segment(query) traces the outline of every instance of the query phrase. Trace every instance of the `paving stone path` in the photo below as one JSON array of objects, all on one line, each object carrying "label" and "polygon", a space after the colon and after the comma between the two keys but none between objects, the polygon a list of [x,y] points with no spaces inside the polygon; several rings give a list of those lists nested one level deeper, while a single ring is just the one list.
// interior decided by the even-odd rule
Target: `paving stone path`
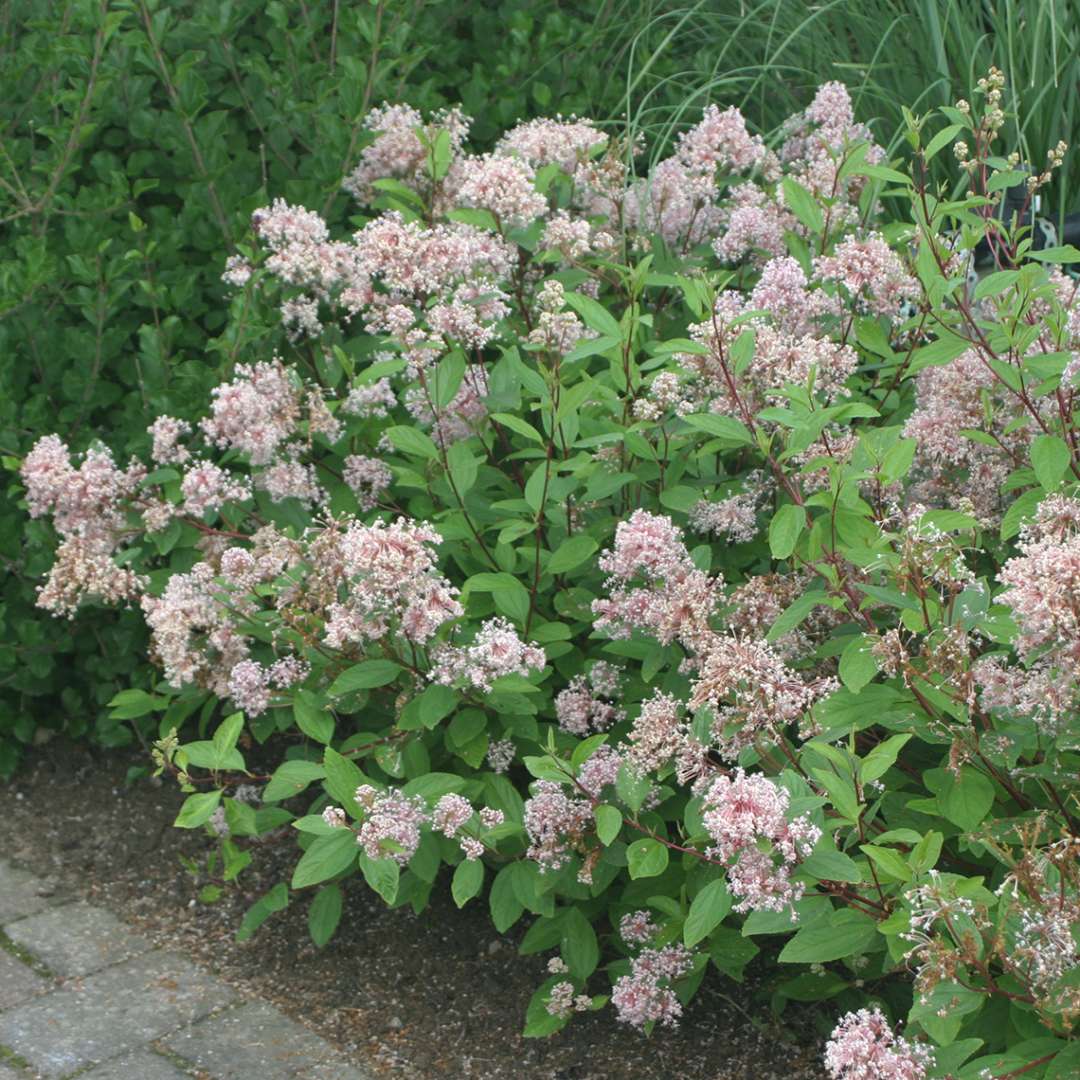
[{"label": "paving stone path", "polygon": [[295,1080],[373,1080],[373,1074],[350,1065],[330,1044],[262,1001],[244,1001],[229,986],[181,956],[155,947],[105,910],[80,901],[66,902],[51,896],[46,884],[26,871],[0,860],[0,1080]]}]

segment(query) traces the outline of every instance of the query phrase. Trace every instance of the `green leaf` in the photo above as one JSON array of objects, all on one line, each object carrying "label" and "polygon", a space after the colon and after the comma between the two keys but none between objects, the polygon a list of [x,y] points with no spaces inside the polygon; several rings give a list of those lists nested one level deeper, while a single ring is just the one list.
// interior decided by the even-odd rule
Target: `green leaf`
[{"label": "green leaf", "polygon": [[325,770],[321,764],[304,760],[289,760],[280,765],[263,791],[262,796],[264,802],[273,802],[292,797],[302,791],[312,782],[325,776]]},{"label": "green leaf", "polygon": [[894,735],[884,740],[873,749],[860,764],[859,771],[862,782],[869,782],[877,779],[881,776],[894,764],[901,749],[912,737],[911,733]]},{"label": "green leaf", "polygon": [[817,590],[809,592],[798,598],[786,608],[773,624],[766,636],[766,641],[772,643],[801,624],[804,619],[818,606],[827,605],[828,597],[824,591]]},{"label": "green leaf", "polygon": [[272,913],[282,910],[288,905],[289,895],[288,888],[284,882],[278,882],[275,886],[260,898],[246,913],[236,934],[236,941],[241,942],[248,940]]},{"label": "green leaf", "polygon": [[483,885],[484,875],[484,864],[480,859],[472,860],[465,859],[456,866],[451,885],[451,892],[456,905],[460,908],[479,893]]},{"label": "green leaf", "polygon": [[343,904],[343,896],[341,886],[336,883],[323,887],[315,896],[308,910],[308,924],[310,936],[317,947],[322,948],[333,936],[340,921]]},{"label": "green leaf", "polygon": [[355,818],[360,815],[354,798],[357,788],[366,783],[367,779],[355,763],[328,746],[324,752],[323,766],[325,775],[324,786],[333,799],[343,807],[349,815]]},{"label": "green leaf", "polygon": [[725,880],[717,879],[706,884],[693,900],[683,930],[683,937],[686,947],[691,948],[709,936],[731,910],[733,901]]},{"label": "green leaf", "polygon": [[863,880],[858,865],[848,856],[836,850],[825,850],[820,852],[815,851],[800,864],[800,870],[819,880],[858,883]]},{"label": "green leaf", "polygon": [[521,418],[509,413],[495,413],[489,418],[525,437],[542,445],[544,444],[544,439],[536,428]]},{"label": "green leaf", "polygon": [[467,780],[463,777],[453,773],[437,772],[430,772],[411,780],[401,788],[402,792],[407,797],[417,796],[433,804],[444,795],[454,793],[460,793],[466,786]]},{"label": "green leaf", "polygon": [[1071,263],[1080,262],[1080,249],[1072,245],[1064,245],[1040,250],[1028,250],[1026,257],[1037,261],[1053,263]]},{"label": "green leaf", "polygon": [[478,473],[478,463],[472,452],[468,447],[467,441],[459,441],[452,444],[447,452],[447,461],[451,478],[458,495],[462,497],[474,486]]},{"label": "green leaf", "polygon": [[1058,1053],[1048,1065],[1044,1080],[1071,1080],[1080,1075],[1080,1040],[1070,1044]]},{"label": "green leaf", "polygon": [[963,126],[959,124],[950,124],[936,134],[929,142],[924,149],[925,161],[931,160],[945,145],[952,143],[957,135],[963,130]]},{"label": "green leaf", "polygon": [[616,793],[632,812],[636,813],[642,806],[652,786],[651,781],[648,776],[644,775],[628,762],[624,762],[620,767],[616,779]]},{"label": "green leaf", "polygon": [[295,696],[293,703],[294,718],[300,731],[307,736],[324,745],[330,742],[334,734],[335,724],[333,716],[328,710],[321,696],[309,690],[299,690]]},{"label": "green leaf", "polygon": [[225,759],[235,748],[239,737],[243,728],[244,716],[242,712],[236,712],[225,718],[215,731],[212,741],[215,749],[221,759]]},{"label": "green leaf", "polygon": [[1062,438],[1051,435],[1040,435],[1033,440],[1031,447],[1031,464],[1042,487],[1048,491],[1056,488],[1068,470],[1071,460],[1070,448]]},{"label": "green leaf", "polygon": [[872,652],[875,639],[872,635],[864,634],[855,637],[849,642],[841,655],[839,666],[839,675],[842,682],[852,693],[857,694],[874,678],[878,670],[878,663]]},{"label": "green leaf", "polygon": [[439,458],[438,450],[431,438],[418,428],[405,426],[393,426],[386,429],[385,434],[394,448],[410,455],[433,460]]},{"label": "green leaf", "polygon": [[783,203],[809,231],[816,235],[821,233],[824,227],[824,220],[818,201],[810,191],[790,177],[785,177],[782,182]]},{"label": "green leaf", "polygon": [[880,871],[899,881],[910,881],[913,875],[911,869],[901,855],[893,849],[870,844],[860,845],[860,850],[867,855]]},{"label": "green leaf", "polygon": [[547,571],[553,574],[560,574],[575,568],[583,563],[598,550],[598,543],[590,536],[579,533],[563,542],[560,546],[552,555],[546,567]]},{"label": "green leaf", "polygon": [[779,560],[789,558],[794,551],[799,537],[806,523],[806,513],[804,509],[790,502],[781,507],[772,518],[768,531],[770,549],[774,558]]},{"label": "green leaf", "polygon": [[386,659],[370,659],[350,667],[339,675],[330,686],[329,693],[332,697],[340,697],[357,690],[375,688],[391,684],[403,670],[399,664]]},{"label": "green leaf", "polygon": [[983,774],[968,766],[963,766],[958,777],[948,770],[944,770],[944,782],[936,794],[943,814],[951,822],[967,832],[971,832],[982,824],[994,801],[995,794],[992,782]]},{"label": "green leaf", "polygon": [[562,921],[561,953],[573,978],[586,980],[595,970],[599,960],[599,949],[596,934],[591,924],[578,906],[568,908]]},{"label": "green leaf", "polygon": [[109,701],[109,706],[115,719],[135,719],[166,708],[169,704],[168,699],[149,694],[145,691],[137,689],[128,689],[118,693]]},{"label": "green leaf", "polygon": [[1013,502],[1003,516],[1000,531],[1000,536],[1003,541],[1010,539],[1018,534],[1022,525],[1034,518],[1038,507],[1046,493],[1040,489],[1034,489],[1024,493]]},{"label": "green leaf", "polygon": [[622,814],[617,808],[608,804],[600,804],[594,808],[597,835],[603,845],[608,846],[619,836],[623,823]]},{"label": "green leaf", "polygon": [[434,373],[430,378],[434,403],[438,409],[445,409],[450,403],[459,390],[466,371],[466,362],[464,354],[458,348],[448,354],[435,366]]},{"label": "green leaf", "polygon": [[196,828],[207,822],[219,805],[222,793],[219,789],[209,792],[189,795],[183,804],[173,824],[180,828]]},{"label": "green leaf", "polygon": [[393,904],[396,898],[400,881],[400,867],[396,860],[390,857],[373,859],[361,849],[358,861],[365,880],[370,887],[383,898],[387,904]]},{"label": "green leaf", "polygon": [[291,883],[292,889],[300,889],[327,880],[355,864],[358,852],[356,835],[350,828],[336,828],[331,834],[317,837],[301,858],[295,867]]},{"label": "green leaf", "polygon": [[631,843],[627,849],[627,857],[630,878],[634,879],[659,876],[666,870],[669,860],[669,856],[667,847],[651,837],[645,837]]},{"label": "green leaf", "polygon": [[753,445],[754,441],[750,432],[741,422],[731,417],[710,413],[692,415],[684,417],[685,422],[691,427],[727,441],[735,445]]},{"label": "green leaf", "polygon": [[597,301],[581,292],[567,291],[565,295],[566,304],[580,315],[587,326],[601,334],[621,340],[622,336],[622,330],[617,320]]},{"label": "green leaf", "polygon": [[510,863],[503,867],[495,877],[489,895],[489,907],[493,923],[498,933],[504,933],[519,920],[524,911],[524,907],[517,898],[514,888],[513,878],[515,863]]},{"label": "green leaf", "polygon": [[451,688],[440,684],[432,684],[408,703],[399,716],[398,727],[404,731],[416,730],[420,728],[432,729],[454,710],[460,700],[459,694]]},{"label": "green leaf", "polygon": [[[913,872],[916,876],[926,873],[935,866],[942,850],[944,838],[942,833],[931,830],[922,838],[917,843],[908,858],[908,862]],[[879,837],[879,841],[883,838]]]},{"label": "green leaf", "polygon": [[778,958],[782,963],[822,963],[843,958],[863,952],[878,937],[875,921],[862,913],[848,909],[837,909],[828,916],[800,929],[784,947]]}]

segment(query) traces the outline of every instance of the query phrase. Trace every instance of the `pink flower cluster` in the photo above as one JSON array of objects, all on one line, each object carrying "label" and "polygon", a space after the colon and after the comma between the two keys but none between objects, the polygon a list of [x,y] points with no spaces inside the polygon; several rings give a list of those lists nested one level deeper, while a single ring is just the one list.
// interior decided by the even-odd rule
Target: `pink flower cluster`
[{"label": "pink flower cluster", "polygon": [[631,961],[631,974],[619,977],[614,986],[611,998],[618,1020],[639,1028],[657,1022],[670,1026],[675,1025],[682,1014],[682,1007],[670,984],[688,973],[692,965],[692,954],[682,944],[673,944],[658,949],[646,948]]},{"label": "pink flower cluster", "polygon": [[1014,644],[1026,669],[1009,668],[996,656],[978,661],[973,672],[983,688],[983,703],[991,707],[1009,708],[1032,717],[1047,734],[1057,733],[1080,699],[1080,613],[1075,599],[1080,592],[1080,500],[1052,493],[1041,502],[1034,522],[1024,530],[1020,546],[1021,554],[1005,562],[998,579],[1007,587],[998,599],[1009,606],[1020,629]]},{"label": "pink flower cluster", "polygon": [[400,790],[391,789],[381,792],[366,783],[356,789],[355,800],[363,810],[363,819],[356,839],[370,859],[391,857],[403,866],[407,864],[420,844],[422,827],[428,820],[427,808],[421,798],[405,796]]},{"label": "pink flower cluster", "polygon": [[555,697],[555,712],[560,728],[567,733],[583,737],[592,731],[603,732],[621,719],[623,712],[612,701],[619,691],[619,671],[612,665],[600,661],[595,664],[588,675],[577,675],[572,678],[568,686]]},{"label": "pink flower cluster", "polygon": [[[715,845],[707,853],[729,864],[727,874],[730,891],[737,899],[735,911],[761,910],[782,911],[802,897],[804,886],[791,880],[791,874],[799,859],[808,855],[821,836],[821,830],[804,814],[789,822],[786,816],[791,798],[786,790],[764,776],[746,774],[738,768],[731,776],[718,776],[703,794],[702,821]],[[768,843],[770,851],[762,850],[762,841]]]},{"label": "pink flower cluster", "polygon": [[342,187],[362,204],[370,203],[378,193],[372,184],[381,179],[394,179],[417,191],[426,191],[429,181],[423,174],[430,152],[429,148],[440,132],[445,130],[449,137],[452,158],[460,155],[471,121],[457,108],[437,113],[427,125],[418,111],[405,104],[385,104],[371,110],[365,118],[364,127],[375,135],[374,141],[362,151],[360,163],[343,183]]},{"label": "pink flower cluster", "polygon": [[933,1056],[929,1048],[896,1035],[878,1008],[849,1012],[840,1021],[830,1037],[824,1056],[825,1064],[833,1080],[924,1080],[933,1062]]},{"label": "pink flower cluster", "polygon": [[733,761],[759,737],[769,738],[789,724],[803,722],[813,705],[836,690],[840,684],[831,677],[806,680],[787,666],[774,647],[762,640],[746,640],[733,635],[713,635],[700,657],[698,677],[692,688],[689,709],[708,707],[713,715],[712,733],[721,753]]},{"label": "pink flower cluster", "polygon": [[513,626],[504,618],[494,618],[486,621],[478,631],[472,643],[466,646],[442,645],[432,652],[431,679],[446,686],[461,682],[484,692],[490,692],[494,681],[509,674],[528,675],[530,671],[540,671],[547,661],[543,648],[522,641]]},{"label": "pink flower cluster", "polygon": [[544,873],[560,870],[570,860],[573,850],[582,848],[584,837],[593,824],[593,812],[590,803],[584,799],[568,796],[559,784],[552,781],[540,780],[535,783],[534,794],[525,802],[524,823],[530,843],[526,856],[537,862]]},{"label": "pink flower cluster", "polygon": [[[717,606],[720,581],[696,569],[682,540],[682,532],[668,518],[637,509],[628,520],[617,524],[614,548],[600,555],[599,565],[609,576],[607,584],[610,596],[593,602],[596,629],[617,639],[628,638],[636,628],[665,644],[677,639],[693,651],[695,646],[710,635],[709,620]],[[645,582],[644,587],[633,587],[634,580]]]},{"label": "pink flower cluster", "polygon": [[324,640],[334,648],[383,638],[394,624],[407,639],[419,644],[427,643],[443,623],[464,613],[455,597],[457,592],[437,570],[431,547],[442,541],[437,531],[426,525],[400,519],[390,524],[378,521],[370,525],[352,521],[337,542],[340,578],[345,583],[344,598],[329,605]]},{"label": "pink flower cluster", "polygon": [[282,444],[293,435],[300,417],[302,394],[289,372],[280,362],[265,362],[252,365],[239,365],[234,379],[213,389],[211,413],[200,425],[208,441],[221,449],[234,449],[247,454],[253,465],[265,465],[274,458]]}]

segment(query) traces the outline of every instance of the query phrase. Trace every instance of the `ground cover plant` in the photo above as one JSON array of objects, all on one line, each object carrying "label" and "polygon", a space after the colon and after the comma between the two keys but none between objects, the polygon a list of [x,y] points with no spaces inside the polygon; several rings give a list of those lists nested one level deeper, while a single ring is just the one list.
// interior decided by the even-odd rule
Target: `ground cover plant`
[{"label": "ground cover plant", "polygon": [[[529,120],[476,154],[464,113],[381,105],[365,121],[374,135],[344,186],[363,211],[357,232],[333,234],[317,211],[278,199],[258,208],[224,275],[234,292],[226,336],[234,363],[197,421],[148,413],[142,453],[125,464],[102,445],[74,457],[60,435],[41,438],[19,465],[31,516],[50,519],[60,543],[37,604],[67,618],[88,601],[141,607],[161,676],[112,700],[117,721],[156,718],[155,761],[191,792],[176,824],[218,833],[223,888],[252,860],[248,838],[290,827],[302,850],[293,875],[256,904],[239,931],[246,936],[288,902],[308,902],[313,939],[331,942],[345,884],[360,877],[389,903],[423,908],[445,865],[459,905],[484,897],[500,931],[530,915],[523,950],[552,953],[550,974],[527,1009],[526,1032],[551,1035],[581,1011],[606,1008],[635,1029],[676,1021],[711,965],[734,979],[761,949],[777,954],[773,1002],[824,1001],[839,1019],[823,1053],[834,1077],[1074,1076],[1078,983],[1076,560],[1080,511],[1074,393],[1080,318],[1072,247],[1048,246],[1023,223],[1066,150],[1026,167],[1003,146],[1004,79],[992,70],[974,98],[908,121],[906,154],[892,160],[853,115],[846,88],[828,82],[771,147],[733,110],[712,106],[652,169],[636,168],[638,145],[578,119]],[[935,157],[958,160],[969,184],[956,198],[929,179]],[[880,199],[903,201],[904,219],[882,221]],[[282,756],[272,772],[248,770],[246,757]]]}]

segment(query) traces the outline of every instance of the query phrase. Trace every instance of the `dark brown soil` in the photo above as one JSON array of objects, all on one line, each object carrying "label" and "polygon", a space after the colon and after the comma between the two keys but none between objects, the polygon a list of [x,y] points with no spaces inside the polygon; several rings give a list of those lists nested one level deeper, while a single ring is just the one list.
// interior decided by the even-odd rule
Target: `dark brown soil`
[{"label": "dark brown soil", "polygon": [[491,926],[485,906],[475,901],[459,912],[441,883],[421,917],[408,909],[390,910],[356,878],[349,886],[341,928],[325,950],[315,949],[307,933],[307,899],[295,895],[287,910],[273,916],[250,942],[237,945],[233,934],[248,906],[278,880],[288,879],[298,852],[292,834],[254,847],[254,862],[216,904],[202,904],[196,896],[207,879],[196,880],[180,862],[183,855],[203,867],[216,844],[201,832],[170,827],[182,797],[174,783],[140,779],[127,786],[128,769],[146,764],[142,755],[67,747],[56,741],[36,751],[10,786],[0,786],[0,853],[50,880],[58,892],[82,896],[107,908],[159,943],[183,952],[247,993],[267,999],[382,1075],[420,1080],[438,1077],[534,1080],[818,1080],[821,1044],[809,1015],[785,1014],[782,1025],[773,1021],[752,977],[739,985],[711,970],[678,1029],[657,1029],[649,1039],[615,1022],[610,1009],[576,1018],[563,1033],[546,1040],[520,1038],[524,1010],[535,987],[546,977],[544,956],[519,957],[515,948],[525,924],[502,937]]}]

